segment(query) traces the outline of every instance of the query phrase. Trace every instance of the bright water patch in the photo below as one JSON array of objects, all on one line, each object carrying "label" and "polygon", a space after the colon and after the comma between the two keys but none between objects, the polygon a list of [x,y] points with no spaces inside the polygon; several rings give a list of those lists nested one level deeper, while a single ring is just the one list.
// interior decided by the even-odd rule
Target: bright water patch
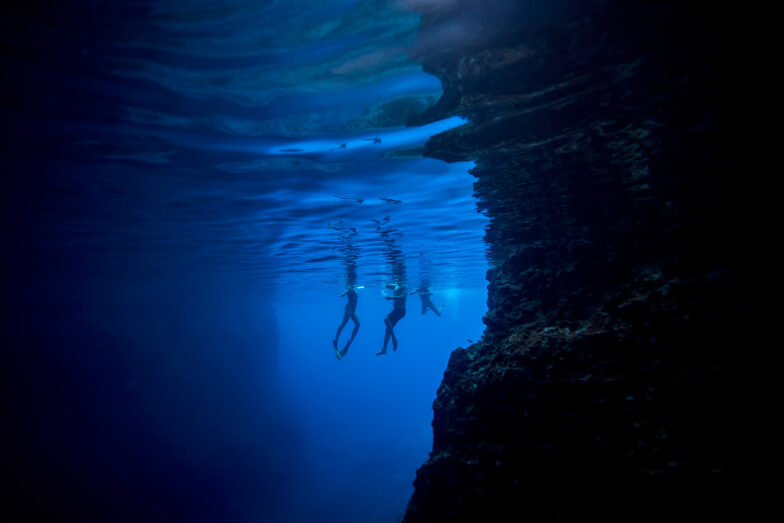
[{"label": "bright water patch", "polygon": [[[363,521],[394,522],[401,516],[412,492],[415,471],[426,459],[432,447],[432,404],[452,349],[477,340],[483,329],[481,318],[486,311],[484,289],[460,290],[434,289],[433,303],[443,307],[441,318],[431,311],[422,315],[419,296],[409,297],[406,316],[395,327],[400,347],[384,356],[376,356],[384,337],[383,317],[390,312],[391,305],[376,288],[359,289],[358,311],[361,327],[345,358],[337,362],[330,341],[341,318],[345,299],[338,296],[340,289],[320,288],[282,294],[277,301],[277,314],[281,327],[280,338],[282,350],[278,357],[278,371],[288,386],[288,396],[303,426],[303,464],[297,472],[303,487],[290,505],[290,521]],[[341,335],[341,346],[348,339],[353,326],[350,321]]]}]

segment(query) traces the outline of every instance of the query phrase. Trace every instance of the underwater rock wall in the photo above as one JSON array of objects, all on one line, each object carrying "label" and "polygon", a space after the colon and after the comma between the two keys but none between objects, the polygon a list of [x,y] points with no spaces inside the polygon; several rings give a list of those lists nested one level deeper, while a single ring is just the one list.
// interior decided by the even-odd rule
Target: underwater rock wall
[{"label": "underwater rock wall", "polygon": [[429,140],[426,155],[450,161],[475,160],[476,195],[492,223],[486,234],[492,253],[485,337],[478,343],[453,351],[434,405],[434,444],[429,459],[418,471],[406,522],[586,520],[592,517],[621,521],[674,520],[725,516],[743,506],[740,485],[755,478],[747,473],[768,436],[748,407],[763,397],[781,397],[774,384],[754,375],[747,350],[760,342],[754,308],[760,292],[753,245],[763,219],[754,178],[766,172],[773,137],[750,131],[772,98],[764,15],[716,5],[707,10],[677,2],[574,1],[570,2],[414,2],[423,14],[423,25],[412,55],[443,81],[443,99],[411,124],[455,114],[470,117],[471,124]]}]

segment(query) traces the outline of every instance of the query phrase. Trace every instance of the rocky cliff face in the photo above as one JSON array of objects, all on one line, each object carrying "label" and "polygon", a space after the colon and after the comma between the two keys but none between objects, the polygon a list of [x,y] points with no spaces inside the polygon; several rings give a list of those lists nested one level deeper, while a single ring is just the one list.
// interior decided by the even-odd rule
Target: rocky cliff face
[{"label": "rocky cliff face", "polygon": [[768,170],[773,138],[752,130],[772,99],[765,15],[726,7],[703,10],[676,2],[575,1],[569,2],[458,1],[414,3],[423,13],[423,28],[412,54],[444,82],[444,97],[422,120],[456,114],[468,116],[472,124],[430,140],[426,154],[449,161],[475,160],[476,194],[493,223],[486,234],[492,250],[486,336],[477,344],[453,352],[434,406],[434,445],[429,459],[418,471],[406,522],[586,520],[592,517],[624,521],[703,519],[741,509],[738,486],[749,480],[754,451],[768,435],[748,409],[761,397],[781,397],[777,387],[759,378],[754,388],[748,351],[758,346],[756,233],[765,224],[755,180]]}]

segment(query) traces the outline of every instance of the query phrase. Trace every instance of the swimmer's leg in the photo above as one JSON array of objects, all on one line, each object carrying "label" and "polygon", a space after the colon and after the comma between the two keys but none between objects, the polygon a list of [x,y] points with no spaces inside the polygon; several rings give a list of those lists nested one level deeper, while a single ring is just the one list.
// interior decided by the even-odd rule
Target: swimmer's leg
[{"label": "swimmer's leg", "polygon": [[360,326],[360,322],[358,317],[356,313],[352,313],[350,317],[355,324],[350,338],[346,344],[344,348],[341,353],[344,357],[349,347],[355,338]]},{"label": "swimmer's leg", "polygon": [[392,332],[392,328],[387,317],[384,321],[386,328],[384,342],[382,350],[375,355],[383,355],[387,353],[387,347],[390,336]]},{"label": "swimmer's leg", "polygon": [[390,321],[389,328],[389,332],[392,340],[393,346],[393,351],[396,351],[398,347],[398,341],[394,333],[393,327],[396,325],[399,320],[399,318],[393,321]]},{"label": "swimmer's leg", "polygon": [[344,311],[344,315],[341,323],[337,329],[336,335],[333,341],[333,346],[335,350],[337,350],[337,346],[338,340],[342,330],[347,323],[351,315]]}]

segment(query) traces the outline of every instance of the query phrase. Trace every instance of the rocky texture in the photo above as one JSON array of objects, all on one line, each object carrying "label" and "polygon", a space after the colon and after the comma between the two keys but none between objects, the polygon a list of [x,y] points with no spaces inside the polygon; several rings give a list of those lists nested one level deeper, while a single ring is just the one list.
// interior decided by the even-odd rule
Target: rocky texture
[{"label": "rocky texture", "polygon": [[[476,194],[493,223],[486,234],[492,250],[486,334],[479,343],[453,352],[434,406],[434,445],[429,459],[418,472],[406,522],[587,520],[597,517],[614,521],[701,520],[755,507],[766,500],[761,489],[750,504],[741,487],[755,481],[752,465],[779,457],[766,442],[778,434],[752,413],[752,406],[781,398],[781,385],[765,377],[764,362],[748,356],[760,346],[758,302],[761,293],[756,236],[767,221],[754,179],[769,168],[773,138],[752,130],[773,97],[769,74],[769,30],[761,15],[721,6],[703,10],[676,2],[469,2],[416,2],[425,19],[413,54],[444,83],[444,96],[416,122],[455,114],[469,116],[472,124],[430,140],[425,154],[450,161],[475,160]],[[774,421],[781,418],[778,404],[765,414]]]}]

